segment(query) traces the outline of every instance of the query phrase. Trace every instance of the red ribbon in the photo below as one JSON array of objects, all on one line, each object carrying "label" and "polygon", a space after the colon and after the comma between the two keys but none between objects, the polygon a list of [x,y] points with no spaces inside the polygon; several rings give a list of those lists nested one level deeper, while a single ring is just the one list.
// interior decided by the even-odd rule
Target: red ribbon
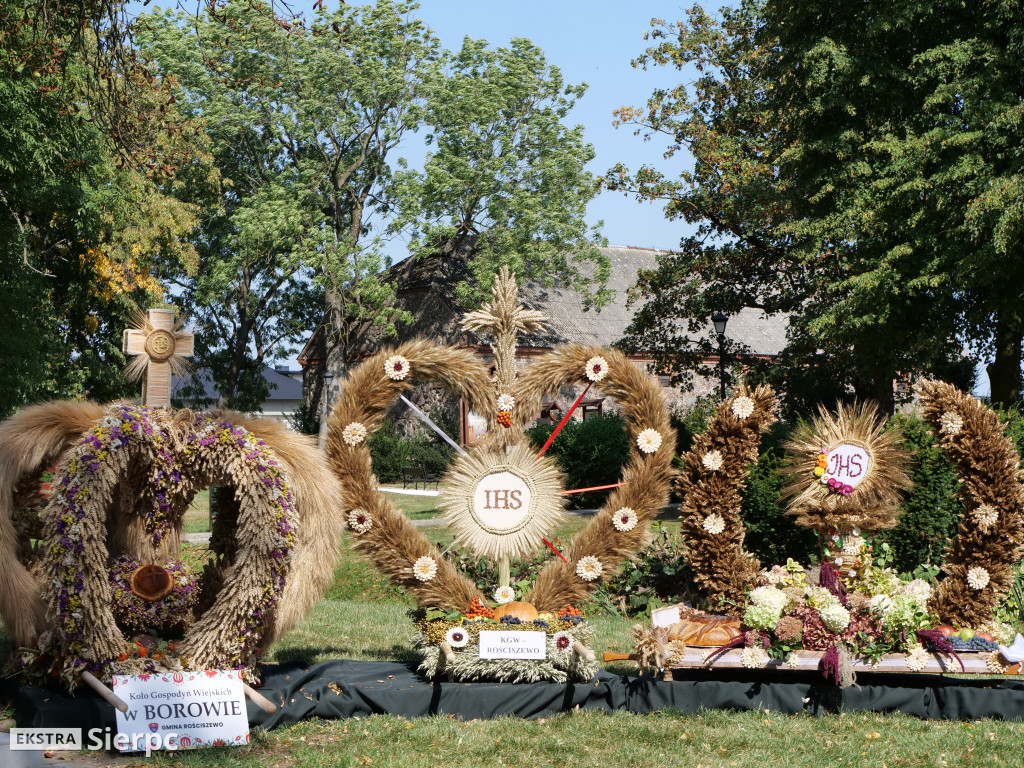
[{"label": "red ribbon", "polygon": [[538,457],[543,456],[559,433],[568,421],[571,416],[591,387],[592,382],[590,382],[575,401],[570,409],[566,412],[561,420],[538,453]]},{"label": "red ribbon", "polygon": [[568,562],[564,556],[546,539],[542,539],[543,542],[559,557],[565,562]]}]

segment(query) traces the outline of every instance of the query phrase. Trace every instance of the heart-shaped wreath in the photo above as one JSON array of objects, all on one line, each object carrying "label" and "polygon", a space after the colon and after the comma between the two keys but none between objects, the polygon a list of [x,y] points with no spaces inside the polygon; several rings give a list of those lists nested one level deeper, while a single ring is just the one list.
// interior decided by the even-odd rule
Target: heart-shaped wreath
[{"label": "heart-shaped wreath", "polygon": [[469,409],[486,417],[491,429],[481,442],[462,453],[445,475],[441,500],[447,524],[455,531],[457,543],[499,562],[496,596],[509,587],[508,572],[501,561],[535,552],[562,515],[562,477],[551,459],[530,447],[523,427],[539,413],[543,397],[568,385],[595,386],[618,402],[628,426],[631,449],[620,483],[590,523],[539,571],[530,593],[523,598],[544,615],[576,604],[648,540],[650,523],[667,502],[675,440],[661,388],[656,379],[615,350],[570,343],[536,359],[519,376],[515,362],[516,335],[541,329],[543,316],[518,304],[517,283],[504,270],[495,283],[492,300],[463,319],[465,329],[493,334],[494,378],[473,351],[417,340],[377,353],[350,371],[329,419],[328,460],[343,486],[343,503],[357,548],[394,582],[404,587],[422,606],[475,615],[491,601],[379,491],[366,440],[398,397],[418,384],[433,384],[463,398]]}]

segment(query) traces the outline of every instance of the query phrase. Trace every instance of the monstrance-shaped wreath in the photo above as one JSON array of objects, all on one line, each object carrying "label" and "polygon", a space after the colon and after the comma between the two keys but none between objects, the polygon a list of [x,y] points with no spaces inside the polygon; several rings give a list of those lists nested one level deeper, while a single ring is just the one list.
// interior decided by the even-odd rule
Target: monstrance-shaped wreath
[{"label": "monstrance-shaped wreath", "polygon": [[[573,606],[648,540],[650,523],[667,501],[675,439],[659,383],[615,349],[569,344],[539,358],[518,376],[515,357],[517,335],[543,328],[543,315],[519,305],[516,281],[503,269],[493,288],[492,300],[463,319],[465,329],[493,334],[494,378],[473,352],[418,340],[376,354],[350,372],[329,421],[328,460],[344,486],[343,499],[356,547],[396,583],[406,588],[425,607],[459,611],[463,614],[488,613],[487,603],[510,601],[508,559],[536,552],[563,515],[561,474],[549,457],[531,448],[522,427],[538,413],[544,396],[570,383],[586,386],[567,418],[593,385],[620,404],[629,429],[631,452],[620,482],[590,524],[542,569],[525,601],[541,614]],[[435,548],[378,489],[365,440],[395,400],[417,383],[434,383],[463,398],[470,409],[486,417],[492,428],[479,444],[461,452],[444,478],[441,501],[446,523],[456,532],[456,542],[499,563],[494,595],[485,595]]]}]

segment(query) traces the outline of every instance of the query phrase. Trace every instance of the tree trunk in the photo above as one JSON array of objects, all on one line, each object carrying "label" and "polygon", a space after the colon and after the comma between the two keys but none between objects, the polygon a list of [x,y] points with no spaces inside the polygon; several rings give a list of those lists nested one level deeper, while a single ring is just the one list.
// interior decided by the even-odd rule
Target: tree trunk
[{"label": "tree trunk", "polygon": [[1021,395],[1021,378],[1022,344],[1024,340],[1024,315],[1019,307],[1008,308],[997,315],[995,327],[995,358],[987,367],[990,384],[991,402],[1009,408],[1019,402]]},{"label": "tree trunk", "polygon": [[344,292],[333,288],[328,288],[325,293],[326,313],[324,331],[325,361],[323,369],[324,375],[328,380],[323,387],[319,442],[322,448],[326,443],[329,417],[333,405],[340,393],[341,380],[347,371],[348,363],[348,318],[346,317]]}]

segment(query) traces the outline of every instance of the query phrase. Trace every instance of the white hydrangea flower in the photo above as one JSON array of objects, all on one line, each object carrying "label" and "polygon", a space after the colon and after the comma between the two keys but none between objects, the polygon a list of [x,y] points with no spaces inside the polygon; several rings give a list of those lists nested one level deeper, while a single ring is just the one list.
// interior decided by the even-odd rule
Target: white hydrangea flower
[{"label": "white hydrangea flower", "polygon": [[806,601],[811,607],[816,608],[820,611],[824,608],[831,605],[840,605],[837,597],[830,591],[824,587],[816,586],[812,586],[807,589]]},{"label": "white hydrangea flower", "polygon": [[906,656],[905,663],[908,669],[917,672],[924,669],[931,657],[921,644],[917,643]]},{"label": "white hydrangea flower", "polygon": [[724,462],[722,454],[719,450],[713,450],[706,453],[702,458],[702,465],[710,471],[717,471],[722,467]]},{"label": "white hydrangea flower", "polygon": [[585,369],[587,378],[591,381],[596,383],[604,379],[607,374],[608,364],[604,357],[596,356],[591,358],[587,361]]},{"label": "white hydrangea flower", "polygon": [[640,432],[636,441],[639,449],[644,453],[651,454],[657,451],[662,444],[663,439],[660,433],[653,429],[648,428]]},{"label": "white hydrangea flower", "polygon": [[408,376],[410,368],[409,362],[404,356],[398,355],[393,355],[386,360],[384,365],[386,375],[391,379],[397,381],[403,380]]},{"label": "white hydrangea flower", "polygon": [[753,413],[755,406],[754,401],[750,398],[745,396],[741,396],[734,399],[731,409],[733,414],[740,419],[746,419]]},{"label": "white hydrangea flower", "polygon": [[982,504],[972,511],[972,515],[977,525],[983,532],[996,523],[998,516],[998,511],[993,505],[987,504]]},{"label": "white hydrangea flower", "polygon": [[922,606],[926,605],[932,593],[932,587],[928,582],[922,579],[914,579],[906,584],[903,588],[904,593],[912,595],[915,601]]},{"label": "white hydrangea flower", "polygon": [[616,529],[621,532],[627,532],[633,530],[636,526],[638,522],[638,517],[635,511],[629,507],[624,507],[613,513],[613,524]]},{"label": "white hydrangea flower", "polygon": [[744,667],[749,668],[760,668],[767,662],[767,656],[763,648],[756,647],[745,647],[741,653],[741,662]]},{"label": "white hydrangea flower", "polygon": [[828,605],[818,610],[822,621],[826,628],[835,633],[839,633],[844,631],[848,628],[850,620],[850,612],[838,602]]},{"label": "white hydrangea flower", "polygon": [[356,446],[362,443],[368,434],[367,429],[361,422],[351,422],[345,426],[342,432],[342,436],[345,443],[350,446]]},{"label": "white hydrangea flower", "polygon": [[446,633],[445,640],[452,648],[461,648],[467,645],[469,637],[467,631],[462,627],[451,627]]},{"label": "white hydrangea flower", "polygon": [[766,586],[753,589],[749,594],[749,599],[752,604],[757,605],[777,614],[781,615],[786,606],[788,600],[787,596],[782,590]]},{"label": "white hydrangea flower", "polygon": [[711,535],[718,535],[725,529],[725,521],[723,517],[716,513],[712,513],[705,518],[701,526]]},{"label": "white hydrangea flower", "polygon": [[515,400],[513,396],[509,394],[501,394],[497,400],[497,406],[500,411],[511,411],[515,405]]},{"label": "white hydrangea flower", "polygon": [[944,434],[952,436],[958,434],[962,429],[964,421],[962,417],[954,411],[945,411],[941,416],[939,421],[940,427],[940,431]]},{"label": "white hydrangea flower", "polygon": [[436,576],[438,568],[437,563],[431,556],[422,556],[416,560],[413,566],[413,574],[417,580],[425,582],[432,580]]},{"label": "white hydrangea flower", "polygon": [[894,605],[892,600],[887,594],[877,594],[871,598],[869,604],[871,609],[878,613],[883,615],[893,608]]},{"label": "white hydrangea flower", "polygon": [[982,590],[990,583],[990,574],[984,567],[972,567],[967,574],[967,582],[970,587],[976,590]]},{"label": "white hydrangea flower", "polygon": [[365,533],[371,529],[372,525],[372,519],[369,513],[364,509],[359,508],[351,511],[348,518],[348,523],[350,528],[357,533]]},{"label": "white hydrangea flower", "polygon": [[599,578],[603,570],[603,566],[597,557],[591,556],[584,556],[578,560],[576,568],[576,574],[585,581],[593,581]]},{"label": "white hydrangea flower", "polygon": [[499,586],[494,593],[494,599],[499,604],[506,604],[513,601],[515,597],[514,589],[510,586],[504,585],[506,586]]}]

